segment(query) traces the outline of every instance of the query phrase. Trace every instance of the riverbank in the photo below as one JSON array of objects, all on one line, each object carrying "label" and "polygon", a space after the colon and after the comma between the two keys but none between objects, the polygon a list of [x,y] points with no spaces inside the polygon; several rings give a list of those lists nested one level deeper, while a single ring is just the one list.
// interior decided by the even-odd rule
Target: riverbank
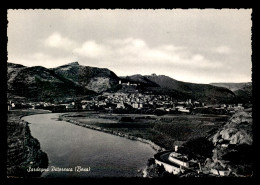
[{"label": "riverbank", "polygon": [[[84,178],[123,177],[141,177],[140,170],[146,166],[147,159],[152,157],[157,152],[147,144],[135,141],[92,129],[85,129],[77,125],[58,120],[60,113],[55,113],[53,114],[41,114],[23,117],[25,118],[22,119],[30,123],[30,129],[33,137],[37,138],[41,144],[41,149],[48,154],[49,162],[49,171],[44,172],[41,177],[46,178]],[[71,168],[74,170],[68,172],[52,171],[52,166],[62,168]],[[80,173],[73,169],[78,166],[85,168],[90,168],[90,171]]]},{"label": "riverbank", "polygon": [[139,141],[146,144],[150,145],[154,150],[158,152],[163,151],[167,150],[166,149],[156,144],[149,140],[138,137],[137,137],[124,133],[112,130],[113,129],[108,129],[89,124],[83,123],[82,122],[70,119],[71,118],[64,117],[64,115],[60,115],[59,118],[59,120],[65,121],[79,126],[95,130],[107,133],[121,137],[123,137],[132,140]]},{"label": "riverbank", "polygon": [[153,115],[131,114],[108,114],[96,112],[73,112],[69,113],[65,113],[60,116],[60,120],[65,120],[72,123],[77,124],[83,127],[87,127],[91,129],[94,129],[120,136],[145,142],[146,143],[151,143],[152,147],[157,151],[161,149],[171,150],[174,149],[175,145],[179,146],[183,143],[193,138],[204,137],[208,136],[210,132],[214,132],[225,123],[228,117],[219,116],[201,115],[169,115],[159,116]]},{"label": "riverbank", "polygon": [[48,158],[46,153],[41,150],[40,144],[38,140],[31,135],[30,129],[27,122],[20,119],[25,116],[37,114],[48,113],[48,111],[40,110],[16,110],[12,111],[9,111],[7,115],[8,116],[7,123],[7,177],[10,178],[36,177],[41,177],[41,172],[29,172],[26,170],[30,167],[35,168],[39,167],[40,168],[44,168],[48,167]]}]

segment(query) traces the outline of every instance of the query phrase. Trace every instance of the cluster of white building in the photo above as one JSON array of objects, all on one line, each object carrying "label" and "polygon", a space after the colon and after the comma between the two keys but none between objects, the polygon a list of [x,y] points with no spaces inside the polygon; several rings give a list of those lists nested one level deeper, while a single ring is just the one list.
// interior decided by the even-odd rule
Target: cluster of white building
[{"label": "cluster of white building", "polygon": [[[163,165],[164,168],[167,172],[172,173],[176,175],[182,173],[186,172],[185,171],[190,169],[190,165],[191,163],[194,164],[194,162],[189,160],[187,156],[179,153],[177,152],[178,148],[179,147],[175,146],[175,151],[170,153],[169,153],[168,157],[167,161],[161,159],[160,156],[156,156],[157,154],[155,156],[155,163],[159,165]],[[166,153],[164,152],[162,152],[162,155]]]},{"label": "cluster of white building", "polygon": [[[158,108],[163,108],[163,110],[169,111],[169,110],[174,108],[175,109],[176,102],[174,102],[172,98],[167,95],[153,95],[138,93],[103,93],[103,94],[96,97],[91,100],[85,100],[81,101],[82,105],[82,108],[85,109],[88,105],[100,107],[98,106],[105,106],[105,107],[109,104],[114,104],[115,108],[119,108],[123,109],[126,108],[126,104],[136,109],[149,108],[154,108],[154,109]],[[177,109],[184,110],[184,105],[183,108],[177,107]]]}]

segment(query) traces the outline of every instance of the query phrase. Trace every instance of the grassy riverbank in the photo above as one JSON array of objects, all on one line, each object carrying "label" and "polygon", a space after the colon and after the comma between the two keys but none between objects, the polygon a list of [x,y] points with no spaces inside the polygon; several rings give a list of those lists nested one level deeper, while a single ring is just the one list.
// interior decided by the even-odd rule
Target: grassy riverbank
[{"label": "grassy riverbank", "polygon": [[151,141],[160,147],[167,149],[173,149],[175,144],[179,144],[184,142],[190,139],[200,137],[206,136],[210,133],[215,131],[225,123],[229,117],[227,116],[205,115],[173,115],[159,116],[151,115],[129,114],[104,114],[92,112],[82,112],[75,113],[70,113],[64,114],[59,118],[81,126],[96,129],[107,132],[117,135],[124,135],[128,137],[140,138]]},{"label": "grassy riverbank", "polygon": [[31,136],[30,129],[27,122],[21,120],[21,117],[36,114],[47,113],[47,111],[41,110],[14,110],[8,112],[7,117],[7,178],[24,177],[38,177],[42,174],[39,172],[27,172],[28,167],[38,168],[36,167],[45,168],[48,166],[48,159],[47,154],[40,149],[40,145],[39,141]]}]

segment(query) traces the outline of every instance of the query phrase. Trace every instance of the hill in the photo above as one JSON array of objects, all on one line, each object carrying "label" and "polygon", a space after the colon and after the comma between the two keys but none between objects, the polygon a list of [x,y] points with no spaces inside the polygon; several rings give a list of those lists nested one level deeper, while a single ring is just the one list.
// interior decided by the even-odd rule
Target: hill
[{"label": "hill", "polygon": [[151,75],[147,75],[143,76],[141,75],[137,75],[129,76],[128,78],[134,81],[139,82],[139,81],[152,83],[158,85],[153,85],[153,87],[150,86],[149,88],[143,88],[146,90],[150,90],[156,93],[166,93],[174,96],[181,99],[185,99],[189,98],[194,100],[210,102],[214,103],[231,102],[235,99],[235,94],[231,91],[226,88],[220,87],[216,87],[211,85],[205,84],[200,84],[190,83],[179,81],[164,75],[159,75],[153,74]]},{"label": "hill", "polygon": [[247,82],[245,83],[212,83],[210,84],[216,86],[220,87],[224,87],[230,89],[232,91],[233,91],[237,98],[237,101],[243,103],[248,102],[252,102],[252,82]]},{"label": "hill", "polygon": [[99,68],[79,65],[79,62],[74,62],[54,68],[48,69],[40,66],[28,67],[22,65],[11,63],[7,63],[8,70],[7,75],[8,90],[8,94],[17,96],[24,97],[34,100],[42,100],[63,99],[61,98],[80,96],[99,93],[114,88],[118,84],[119,78],[115,73],[107,69],[103,68]]},{"label": "hill", "polygon": [[123,77],[120,77],[122,81],[122,82],[126,82],[137,83],[144,87],[159,87],[159,85],[145,77],[146,76],[139,75],[141,74],[137,74],[135,75]]},{"label": "hill", "polygon": [[55,73],[56,74],[64,78],[68,79],[74,83],[82,87],[86,88],[95,92],[98,93],[105,91],[109,89],[118,84],[119,78],[115,73],[105,68],[101,68],[78,65],[80,64],[77,62],[66,64],[52,69]]},{"label": "hill", "polygon": [[[8,93],[7,91],[8,96],[24,97],[36,101],[51,101],[61,100],[65,98],[99,94],[106,91],[112,92],[123,91],[128,91],[127,87],[125,89],[118,83],[120,79],[123,83],[128,82],[138,84],[135,88],[131,89],[134,93],[138,88],[138,91],[143,93],[166,94],[179,100],[185,100],[190,99],[210,103],[235,103],[239,102],[243,103],[249,101],[252,95],[252,84],[239,85],[235,84],[230,85],[221,83],[216,85],[204,84],[198,84],[179,81],[164,75],[158,75],[154,74],[150,75],[135,75],[123,77],[119,77],[112,71],[108,69],[80,65],[78,62],[74,62],[54,68],[49,69],[40,66],[28,67],[22,65],[11,63],[7,63],[8,71],[7,75]],[[224,86],[232,87],[233,92],[225,87]]]},{"label": "hill", "polygon": [[236,91],[243,88],[247,86],[252,86],[252,83],[251,82],[247,82],[245,83],[210,83],[210,85],[213,85],[219,87],[223,87],[228,89],[234,92],[235,91]]},{"label": "hill", "polygon": [[54,101],[68,97],[72,97],[89,94],[94,94],[95,92],[88,89],[88,88],[81,86],[66,78],[58,74],[56,74],[54,70],[45,68],[40,66],[28,67],[11,63],[8,63],[7,68],[8,66],[7,77],[7,92],[8,96],[17,97],[15,96],[28,98],[29,100],[36,101]]}]

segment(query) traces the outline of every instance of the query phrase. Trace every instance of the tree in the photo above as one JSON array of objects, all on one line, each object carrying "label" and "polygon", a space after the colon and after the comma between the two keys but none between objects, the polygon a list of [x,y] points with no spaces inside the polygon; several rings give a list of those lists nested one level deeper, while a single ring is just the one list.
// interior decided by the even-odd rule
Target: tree
[{"label": "tree", "polygon": [[162,177],[165,171],[165,169],[163,165],[153,164],[147,168],[147,170],[148,176],[153,177]]},{"label": "tree", "polygon": [[153,158],[149,158],[147,164],[147,166],[151,166],[151,165],[155,164],[155,159]]},{"label": "tree", "polygon": [[199,161],[203,161],[207,158],[211,158],[212,156],[212,151],[214,147],[213,143],[209,141],[209,140],[204,137],[198,137],[200,138],[195,138],[190,140],[184,144],[182,148],[180,148],[179,152],[186,154],[190,158],[198,159]]}]

